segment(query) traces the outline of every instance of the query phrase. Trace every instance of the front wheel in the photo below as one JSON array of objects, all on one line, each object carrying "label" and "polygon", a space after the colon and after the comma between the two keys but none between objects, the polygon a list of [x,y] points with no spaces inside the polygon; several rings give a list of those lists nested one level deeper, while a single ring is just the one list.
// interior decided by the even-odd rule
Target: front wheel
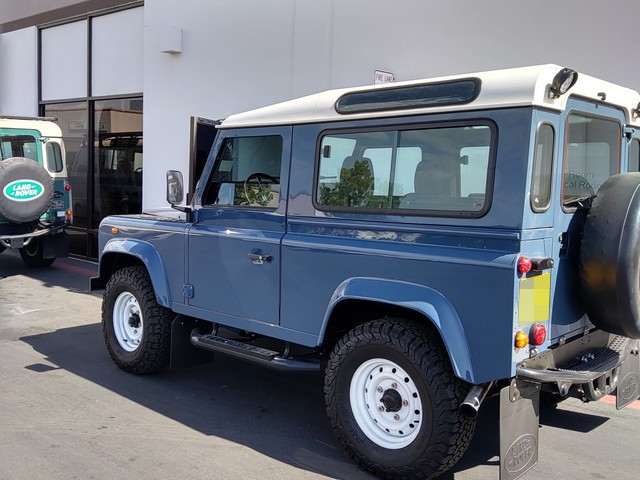
[{"label": "front wheel", "polygon": [[139,374],[148,373],[160,370],[168,364],[170,351],[170,330],[173,317],[171,311],[157,304],[155,293],[146,269],[141,266],[125,267],[115,272],[106,285],[102,306],[102,326],[106,345],[112,359],[118,367],[130,373]]},{"label": "front wheel", "polygon": [[443,348],[427,329],[420,325],[393,319],[382,319],[360,325],[347,334],[336,346],[327,365],[324,390],[327,409],[333,428],[349,454],[364,468],[379,476],[386,478],[428,479],[439,475],[454,465],[465,451],[472,438],[475,422],[460,415],[459,407],[466,393],[465,384],[455,377]]},{"label": "front wheel", "polygon": [[40,238],[33,238],[29,244],[19,249],[20,254],[25,264],[29,266],[41,268],[51,266],[55,260],[55,257],[51,258],[44,258],[44,249],[43,240]]}]

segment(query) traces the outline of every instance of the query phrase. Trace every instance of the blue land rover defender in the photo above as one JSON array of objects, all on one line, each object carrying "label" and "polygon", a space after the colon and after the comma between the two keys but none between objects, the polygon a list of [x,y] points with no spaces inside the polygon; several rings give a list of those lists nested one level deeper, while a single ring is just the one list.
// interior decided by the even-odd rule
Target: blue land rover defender
[{"label": "blue land rover defender", "polygon": [[138,375],[199,358],[203,352],[224,352],[275,369],[323,372],[326,406],[333,428],[349,454],[366,469],[384,478],[433,478],[457,463],[471,440],[478,410],[487,395],[500,395],[500,474],[503,479],[516,479],[537,463],[540,393],[560,399],[575,394],[587,401],[615,393],[619,409],[639,398],[640,278],[640,172],[640,147],[640,94],[554,64],[369,87],[335,90],[228,117],[217,125],[217,136],[188,205],[183,205],[185,186],[180,171],[167,171],[167,200],[181,215],[135,215],[108,217],[100,223],[100,275],[92,280],[92,289],[104,288],[102,323],[106,345],[117,366]]}]

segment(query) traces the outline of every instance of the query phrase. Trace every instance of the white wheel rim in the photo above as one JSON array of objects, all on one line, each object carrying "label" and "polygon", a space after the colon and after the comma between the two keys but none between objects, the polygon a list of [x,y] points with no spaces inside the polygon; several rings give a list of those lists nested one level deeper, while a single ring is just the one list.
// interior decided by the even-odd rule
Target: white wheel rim
[{"label": "white wheel rim", "polygon": [[135,296],[129,292],[122,292],[116,299],[114,305],[112,318],[115,336],[119,344],[125,351],[132,352],[138,348],[141,342],[143,333],[143,318],[139,304]]},{"label": "white wheel rim", "polygon": [[418,436],[423,415],[422,403],[416,385],[409,375],[399,366],[393,362],[385,359],[375,358],[364,363],[354,372],[350,386],[350,401],[353,414],[358,425],[370,441],[384,448],[391,449],[399,449],[408,446]]}]

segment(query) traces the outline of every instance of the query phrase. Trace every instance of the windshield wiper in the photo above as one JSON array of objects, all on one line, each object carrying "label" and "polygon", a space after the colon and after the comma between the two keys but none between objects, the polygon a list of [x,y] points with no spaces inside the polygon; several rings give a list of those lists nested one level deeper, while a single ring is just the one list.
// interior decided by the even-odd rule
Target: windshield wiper
[{"label": "windshield wiper", "polygon": [[563,204],[565,207],[569,207],[588,208],[592,206],[592,202],[596,195],[592,193],[591,195],[587,195],[575,197],[564,201]]}]

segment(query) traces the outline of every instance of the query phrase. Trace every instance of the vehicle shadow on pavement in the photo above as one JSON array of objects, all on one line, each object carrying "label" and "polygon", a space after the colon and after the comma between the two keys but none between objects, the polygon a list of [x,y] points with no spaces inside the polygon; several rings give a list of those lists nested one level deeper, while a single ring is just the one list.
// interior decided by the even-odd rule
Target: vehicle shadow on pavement
[{"label": "vehicle shadow on pavement", "polygon": [[[93,294],[89,290],[89,277],[97,275],[97,265],[89,262],[82,262],[74,259],[58,258],[50,267],[44,268],[31,267],[24,264],[18,251],[4,251],[0,256],[0,279],[24,275],[42,282],[43,286],[50,287],[61,287],[71,292]],[[101,295],[101,291],[100,293],[92,295]]]},{"label": "vehicle shadow on pavement", "polygon": [[[325,411],[323,396],[323,381],[321,375],[277,372],[220,355],[210,363],[173,372],[166,371],[152,375],[134,376],[119,370],[111,361],[104,345],[100,324],[89,324],[20,338],[56,367],[42,368],[41,363],[23,367],[47,376],[54,370],[63,369],[204,434],[219,437],[248,447],[281,462],[319,474],[341,479],[374,478],[361,470],[349,459],[332,433]],[[498,417],[499,403],[495,397],[487,400],[481,409],[475,436],[469,449],[458,464],[440,478],[454,479],[457,473],[482,465],[495,466],[497,472],[499,448],[498,433]]]}]

